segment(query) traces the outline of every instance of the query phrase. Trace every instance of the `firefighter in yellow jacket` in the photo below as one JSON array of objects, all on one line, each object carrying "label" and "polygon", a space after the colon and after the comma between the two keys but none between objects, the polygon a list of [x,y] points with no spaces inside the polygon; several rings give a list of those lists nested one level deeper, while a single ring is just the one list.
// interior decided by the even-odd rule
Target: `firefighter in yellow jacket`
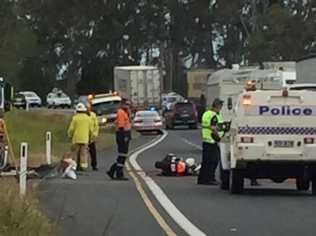
[{"label": "firefighter in yellow jacket", "polygon": [[85,105],[83,103],[79,103],[76,107],[76,113],[73,117],[70,125],[68,129],[68,136],[73,139],[72,140],[72,149],[76,157],[77,161],[77,169],[80,170],[86,170],[88,167],[88,145],[90,140],[93,133],[93,128],[92,124],[91,119],[87,113],[87,109]]}]

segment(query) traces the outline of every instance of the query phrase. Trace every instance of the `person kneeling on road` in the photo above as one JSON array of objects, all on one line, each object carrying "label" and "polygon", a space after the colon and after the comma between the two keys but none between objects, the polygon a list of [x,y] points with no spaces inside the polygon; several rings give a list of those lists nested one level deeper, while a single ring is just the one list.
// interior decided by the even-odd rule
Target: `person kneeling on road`
[{"label": "person kneeling on road", "polygon": [[123,180],[128,180],[128,178],[124,177],[124,173],[123,170],[125,163],[126,159],[128,156],[129,147],[129,143],[131,139],[131,130],[132,124],[131,126],[130,110],[128,101],[126,99],[122,99],[120,108],[119,108],[117,112],[116,125],[116,139],[118,151],[118,156],[116,161],[111,167],[109,171],[107,171],[108,176],[112,179]]}]

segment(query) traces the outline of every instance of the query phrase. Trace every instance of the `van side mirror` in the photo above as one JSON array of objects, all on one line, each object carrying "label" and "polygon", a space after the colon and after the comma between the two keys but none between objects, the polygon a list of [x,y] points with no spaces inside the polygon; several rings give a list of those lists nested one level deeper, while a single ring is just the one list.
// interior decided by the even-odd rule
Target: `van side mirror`
[{"label": "van side mirror", "polygon": [[230,97],[228,97],[227,102],[227,106],[228,110],[232,110],[233,109],[233,105],[232,98]]}]

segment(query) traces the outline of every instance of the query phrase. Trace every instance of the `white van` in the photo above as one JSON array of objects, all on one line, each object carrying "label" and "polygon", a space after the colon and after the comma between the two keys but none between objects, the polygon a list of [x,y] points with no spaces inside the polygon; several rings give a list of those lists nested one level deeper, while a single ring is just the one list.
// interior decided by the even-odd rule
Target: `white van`
[{"label": "white van", "polygon": [[230,158],[228,164],[230,171],[223,171],[221,176],[223,189],[230,187],[231,193],[242,193],[245,178],[269,178],[278,184],[289,178],[296,178],[297,190],[308,190],[311,182],[313,195],[316,195],[316,93],[312,91],[299,91],[283,89],[274,91],[246,91],[239,96],[231,129],[231,143]]}]

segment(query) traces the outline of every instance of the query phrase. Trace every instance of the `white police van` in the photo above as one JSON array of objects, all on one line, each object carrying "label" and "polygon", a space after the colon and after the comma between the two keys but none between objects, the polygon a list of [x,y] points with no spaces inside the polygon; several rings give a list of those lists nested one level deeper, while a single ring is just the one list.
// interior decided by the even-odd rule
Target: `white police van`
[{"label": "white police van", "polygon": [[316,195],[316,93],[313,91],[299,91],[283,89],[284,90],[252,91],[245,91],[239,97],[235,110],[235,117],[233,120],[230,133],[231,144],[229,162],[224,164],[229,171],[221,171],[222,189],[230,189],[231,193],[241,193],[243,190],[245,178],[268,178],[277,183],[283,182],[289,178],[295,178],[297,189],[303,191],[308,191],[311,182],[313,195]]}]

